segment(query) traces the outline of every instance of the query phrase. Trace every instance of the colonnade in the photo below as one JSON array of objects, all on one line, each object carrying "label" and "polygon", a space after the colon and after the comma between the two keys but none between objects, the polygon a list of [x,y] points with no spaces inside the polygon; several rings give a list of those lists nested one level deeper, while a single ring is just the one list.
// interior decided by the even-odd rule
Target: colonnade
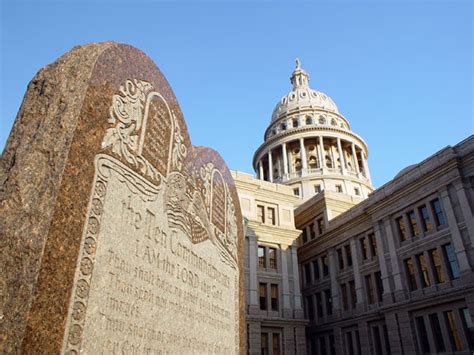
[{"label": "colonnade", "polygon": [[258,173],[259,179],[274,182],[282,182],[303,175],[308,175],[316,173],[339,173],[345,175],[352,175],[361,178],[370,179],[366,155],[364,150],[353,142],[348,140],[344,140],[338,137],[326,137],[322,136],[303,138],[303,137],[283,143],[278,146],[268,150],[260,159],[257,163]]}]

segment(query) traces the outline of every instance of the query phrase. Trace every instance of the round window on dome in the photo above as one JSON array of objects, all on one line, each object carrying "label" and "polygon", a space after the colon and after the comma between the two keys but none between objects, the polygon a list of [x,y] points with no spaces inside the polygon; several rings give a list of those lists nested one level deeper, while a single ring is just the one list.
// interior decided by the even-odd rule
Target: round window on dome
[{"label": "round window on dome", "polygon": [[334,127],[337,123],[335,119],[332,119],[331,122],[331,123]]},{"label": "round window on dome", "polygon": [[290,101],[295,99],[296,96],[295,93],[292,93],[290,96]]},{"label": "round window on dome", "polygon": [[321,124],[325,124],[326,122],[326,118],[325,120],[324,116],[320,116],[319,119],[319,123]]}]

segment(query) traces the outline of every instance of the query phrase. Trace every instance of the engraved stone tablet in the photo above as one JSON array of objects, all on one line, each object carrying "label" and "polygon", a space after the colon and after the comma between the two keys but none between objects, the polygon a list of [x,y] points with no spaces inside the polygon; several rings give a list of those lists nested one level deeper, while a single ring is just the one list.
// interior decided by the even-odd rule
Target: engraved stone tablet
[{"label": "engraved stone tablet", "polygon": [[217,153],[210,149],[191,145],[180,109],[170,87],[154,63],[140,51],[127,45],[107,42],[77,47],[39,72],[31,82],[6,147],[1,163],[1,270],[1,327],[0,352],[88,354],[236,354],[244,350],[242,252],[242,219],[235,187],[226,165]]}]

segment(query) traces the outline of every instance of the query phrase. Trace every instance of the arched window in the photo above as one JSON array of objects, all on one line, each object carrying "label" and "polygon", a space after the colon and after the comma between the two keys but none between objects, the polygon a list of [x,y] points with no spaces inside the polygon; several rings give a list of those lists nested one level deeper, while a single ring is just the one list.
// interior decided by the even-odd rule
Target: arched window
[{"label": "arched window", "polygon": [[296,160],[295,158],[295,170],[297,171],[301,171],[302,167],[302,164],[301,159],[297,158]]},{"label": "arched window", "polygon": [[311,125],[313,122],[311,117],[309,116],[307,116],[306,119],[306,125]]},{"label": "arched window", "polygon": [[299,124],[299,123],[297,119],[293,119],[292,124],[293,124],[293,128],[297,128]]},{"label": "arched window", "polygon": [[281,131],[282,129],[283,131],[287,129],[287,127],[286,123],[282,123],[280,127],[281,127]]},{"label": "arched window", "polygon": [[310,169],[314,169],[317,168],[318,164],[318,161],[316,156],[312,155],[309,158],[308,165]]}]

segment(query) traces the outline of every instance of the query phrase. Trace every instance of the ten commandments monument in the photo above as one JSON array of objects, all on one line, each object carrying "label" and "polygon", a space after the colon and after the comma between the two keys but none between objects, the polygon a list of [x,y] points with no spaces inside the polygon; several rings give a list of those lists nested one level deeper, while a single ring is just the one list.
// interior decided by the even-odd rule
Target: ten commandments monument
[{"label": "ten commandments monument", "polygon": [[151,60],[140,51],[128,45],[108,42],[77,47],[41,70],[31,81],[2,156],[0,168],[0,313],[0,353],[129,354],[229,354],[242,352],[244,341],[242,255],[243,230],[239,203],[234,183],[224,162],[217,153],[208,148],[192,146],[178,103],[166,80]]}]

